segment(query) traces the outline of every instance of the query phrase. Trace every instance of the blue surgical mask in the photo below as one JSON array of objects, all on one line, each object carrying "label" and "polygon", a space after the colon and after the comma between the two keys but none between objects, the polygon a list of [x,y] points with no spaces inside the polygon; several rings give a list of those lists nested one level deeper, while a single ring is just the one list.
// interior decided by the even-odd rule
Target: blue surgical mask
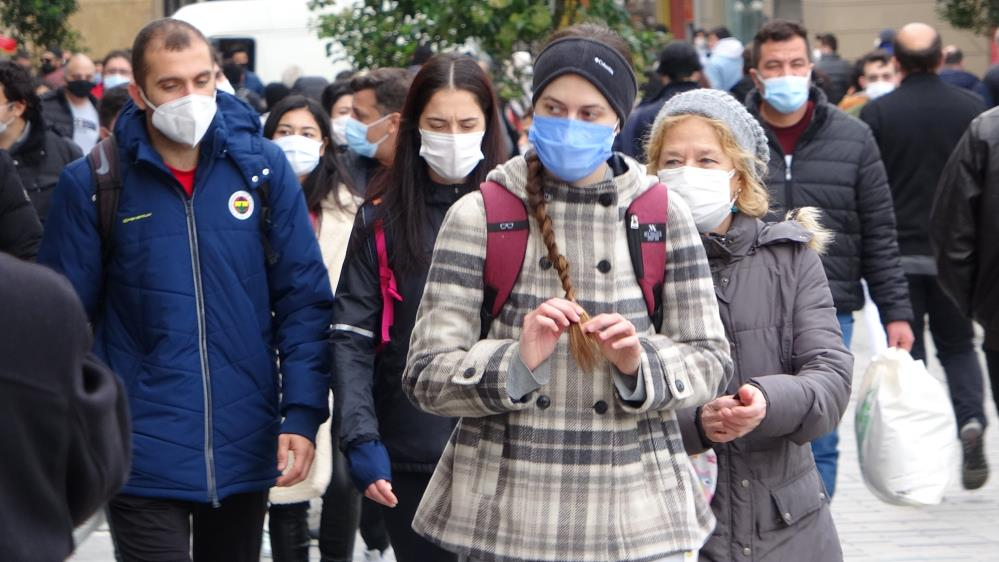
[{"label": "blue surgical mask", "polygon": [[358,154],[373,159],[380,144],[389,137],[387,132],[378,142],[370,142],[367,137],[368,129],[373,126],[387,119],[391,115],[388,114],[369,124],[365,124],[352,117],[347,121],[345,132],[349,148]]},{"label": "blue surgical mask", "polygon": [[575,182],[591,174],[612,155],[612,146],[615,134],[614,127],[587,122],[579,120],[535,115],[527,138],[534,147],[543,166],[558,178],[567,182]]},{"label": "blue surgical mask", "polygon": [[107,90],[123,85],[128,84],[131,80],[126,76],[118,74],[109,74],[103,78],[104,89]]},{"label": "blue surgical mask", "polygon": [[783,114],[792,113],[801,108],[808,99],[810,76],[800,76],[786,75],[763,80],[764,89],[763,99],[776,110]]}]

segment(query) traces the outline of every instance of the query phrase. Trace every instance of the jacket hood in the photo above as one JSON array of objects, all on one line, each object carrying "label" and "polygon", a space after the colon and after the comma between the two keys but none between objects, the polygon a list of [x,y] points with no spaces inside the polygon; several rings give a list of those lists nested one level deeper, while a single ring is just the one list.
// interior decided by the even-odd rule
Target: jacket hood
[{"label": "jacket hood", "polygon": [[738,39],[730,37],[719,40],[712,52],[712,56],[719,56],[727,58],[736,58],[741,59],[743,54],[744,46]]},{"label": "jacket hood", "polygon": [[[199,161],[212,153],[219,156],[229,153],[251,186],[256,184],[254,177],[269,165],[263,146],[265,142],[260,135],[261,127],[258,115],[244,102],[226,92],[216,91],[217,111],[199,146],[201,154]],[[147,130],[146,113],[129,100],[117,119],[114,130],[120,148],[130,161],[145,159],[155,162],[163,160],[153,149]]]},{"label": "jacket hood", "polygon": [[[565,195],[576,194],[593,195],[594,198],[604,193],[615,192],[619,202],[629,202],[646,188],[658,182],[656,177],[647,175],[645,166],[631,158],[615,152],[607,162],[615,177],[588,186],[576,187],[547,175],[544,180],[546,197],[565,199]],[[488,174],[487,181],[493,181],[502,185],[528,204],[526,188],[528,170],[525,156],[517,156],[498,166]]]},{"label": "jacket hood", "polygon": [[782,244],[803,244],[819,253],[823,253],[830,234],[819,222],[820,212],[814,208],[802,208],[788,213],[785,222],[765,222],[743,214],[736,215],[728,231],[723,235],[711,233],[701,235],[707,255],[712,260],[721,260],[724,264],[737,260],[754,252],[756,248]]}]

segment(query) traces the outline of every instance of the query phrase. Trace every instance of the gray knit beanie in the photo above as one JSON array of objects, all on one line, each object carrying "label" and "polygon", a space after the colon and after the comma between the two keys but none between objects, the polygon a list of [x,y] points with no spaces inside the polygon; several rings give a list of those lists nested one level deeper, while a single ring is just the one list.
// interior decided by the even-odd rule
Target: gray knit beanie
[{"label": "gray knit beanie", "polygon": [[718,119],[728,126],[740,147],[748,153],[756,156],[758,160],[756,171],[760,180],[766,177],[768,162],[770,158],[770,151],[766,134],[757,120],[750,114],[746,108],[727,92],[711,89],[697,89],[674,96],[665,103],[657,115],[652,130],[652,136],[659,134],[660,125],[668,117],[679,115],[692,114]]}]

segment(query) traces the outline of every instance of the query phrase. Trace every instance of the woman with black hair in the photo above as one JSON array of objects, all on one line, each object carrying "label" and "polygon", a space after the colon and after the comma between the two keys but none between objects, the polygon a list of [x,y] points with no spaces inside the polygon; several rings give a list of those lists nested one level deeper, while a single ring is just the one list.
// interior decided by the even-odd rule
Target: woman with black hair
[{"label": "woman with black hair", "polygon": [[394,165],[370,184],[368,199],[355,221],[351,246],[336,293],[333,336],[335,415],[341,419],[341,443],[347,455],[354,483],[366,496],[388,507],[383,510],[393,548],[399,562],[454,560],[453,556],[419,537],[411,529],[412,518],[456,420],[420,412],[407,399],[400,386],[409,340],[422,295],[437,233],[448,209],[463,195],[476,191],[490,169],[503,161],[502,126],[499,122],[494,91],[487,77],[472,58],[444,53],[431,58],[416,75],[403,108]]},{"label": "woman with black hair", "polygon": [[336,81],[327,86],[322,93],[322,105],[329,113],[331,117],[332,138],[335,147],[339,150],[345,149],[347,145],[346,130],[347,122],[352,114],[352,106],[353,92],[350,86],[350,79]]},{"label": "woman with black hair", "polygon": [[[293,95],[283,99],[272,109],[264,126],[264,136],[281,147],[300,181],[329,275],[331,286],[335,289],[346,250],[353,219],[360,201],[353,191],[350,177],[331,145],[330,117],[317,101],[298,95]],[[309,500],[324,494],[324,506],[329,503],[331,509],[325,509],[320,535],[320,544],[325,560],[351,560],[359,507],[359,496],[343,484],[347,481],[345,458],[331,447],[331,419],[318,429],[315,463],[306,481],[288,488],[273,488],[270,493],[269,528],[273,559],[277,562],[308,561],[309,537],[307,519]],[[327,489],[332,471],[334,483]]]}]

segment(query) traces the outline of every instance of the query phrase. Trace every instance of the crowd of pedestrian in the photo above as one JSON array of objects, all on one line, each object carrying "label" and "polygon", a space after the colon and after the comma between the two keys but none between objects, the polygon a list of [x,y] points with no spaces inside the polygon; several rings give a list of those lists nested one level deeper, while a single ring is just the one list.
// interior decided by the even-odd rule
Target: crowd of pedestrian
[{"label": "crowd of pedestrian", "polygon": [[[986,484],[984,376],[974,348],[974,319],[984,326],[988,377],[999,402],[999,254],[991,240],[998,195],[991,147],[999,141],[991,84],[962,69],[963,55],[930,26],[914,23],[881,35],[879,47],[853,63],[838,56],[837,38],[782,19],[765,23],[746,46],[722,26],[664,46],[649,83],[641,89],[628,44],[610,29],[588,23],[560,29],[532,56],[511,61],[532,77],[516,100],[500,100],[482,58],[421,47],[409,68],[374,68],[265,84],[252,70],[251,50],[239,45],[221,53],[191,24],[165,17],[145,25],[129,50],[114,50],[99,61],[50,46],[36,67],[28,56],[0,63],[0,252],[0,307],[12,314],[3,343],[4,443],[24,459],[0,468],[0,488],[14,505],[0,516],[0,559],[61,559],[72,553],[71,529],[103,506],[119,560],[258,560],[263,547],[276,562],[305,562],[315,538],[323,561],[351,561],[359,529],[367,560],[381,560],[390,548],[400,562],[770,560],[843,560],[830,505],[836,490],[839,423],[851,395],[853,318],[871,295],[889,344],[925,360],[928,328],[946,376],[962,449],[962,484],[972,490]],[[310,508],[321,503],[320,525],[310,528]]]}]

